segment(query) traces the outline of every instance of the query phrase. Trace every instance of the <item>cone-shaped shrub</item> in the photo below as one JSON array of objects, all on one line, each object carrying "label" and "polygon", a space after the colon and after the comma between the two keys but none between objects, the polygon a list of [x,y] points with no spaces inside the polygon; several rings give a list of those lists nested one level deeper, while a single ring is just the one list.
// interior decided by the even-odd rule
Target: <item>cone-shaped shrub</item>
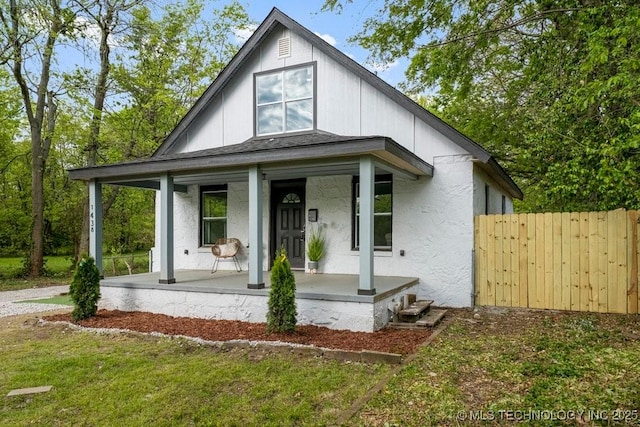
[{"label": "cone-shaped shrub", "polygon": [[100,297],[100,276],[99,271],[92,257],[86,257],[79,262],[70,287],[70,295],[74,304],[74,308],[72,315],[74,321],[82,320],[93,316],[97,311],[97,303]]},{"label": "cone-shaped shrub", "polygon": [[296,324],[296,309],[295,296],[296,286],[294,277],[284,249],[281,249],[276,255],[273,267],[271,273],[271,286],[268,303],[267,324],[267,332],[294,332]]}]

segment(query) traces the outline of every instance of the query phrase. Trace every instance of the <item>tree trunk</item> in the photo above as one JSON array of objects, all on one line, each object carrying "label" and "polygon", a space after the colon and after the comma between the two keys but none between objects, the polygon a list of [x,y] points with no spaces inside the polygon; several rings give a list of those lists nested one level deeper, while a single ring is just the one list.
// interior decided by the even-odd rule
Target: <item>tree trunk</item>
[{"label": "tree trunk", "polygon": [[[110,67],[110,54],[109,37],[111,33],[115,10],[115,5],[110,3],[106,3],[107,8],[103,15],[92,15],[101,30],[100,51],[100,71],[98,75],[94,92],[94,97],[93,114],[90,129],[89,142],[87,148],[87,166],[95,166],[97,163],[97,159],[100,143],[99,139],[102,121],[102,117],[107,90],[107,84]],[[76,259],[77,261],[83,255],[89,253],[89,204],[88,183],[86,193],[83,203],[83,219],[80,242]]]}]

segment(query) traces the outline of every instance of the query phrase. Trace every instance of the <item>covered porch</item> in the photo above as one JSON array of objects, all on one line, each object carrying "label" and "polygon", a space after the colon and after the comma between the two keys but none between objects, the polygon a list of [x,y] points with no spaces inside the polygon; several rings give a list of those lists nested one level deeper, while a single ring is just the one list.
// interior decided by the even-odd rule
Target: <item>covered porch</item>
[{"label": "covered porch", "polygon": [[[159,283],[160,272],[106,278],[101,281],[101,307],[126,311],[145,311],[175,316],[247,321],[252,322],[265,322],[270,288],[269,277],[265,273],[265,287],[258,289],[247,288],[248,272],[220,271],[214,274],[204,270],[175,270],[176,283],[168,284]],[[407,294],[418,293],[419,280],[415,277],[373,276],[373,285],[377,291],[375,295],[358,295],[359,276],[342,274],[311,274],[295,271],[294,275],[296,280],[296,299],[299,324],[310,324],[336,329],[345,329],[370,332],[384,327],[389,321],[391,314],[390,308]]]}]

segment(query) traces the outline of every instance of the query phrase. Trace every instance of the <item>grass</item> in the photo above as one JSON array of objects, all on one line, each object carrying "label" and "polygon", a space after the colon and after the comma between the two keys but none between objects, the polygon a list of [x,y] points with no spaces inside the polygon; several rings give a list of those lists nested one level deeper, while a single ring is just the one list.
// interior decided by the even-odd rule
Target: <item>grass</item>
[{"label": "grass", "polygon": [[222,352],[184,340],[126,335],[101,335],[70,330],[58,325],[24,327],[22,321],[16,321],[13,327],[0,329],[0,393],[4,397],[10,390],[35,386],[52,385],[52,392],[26,396],[5,397],[0,415],[4,425],[126,425],[130,426],[217,425],[231,426],[258,425],[327,425],[388,370],[387,366],[339,362],[307,357],[294,357],[290,354],[270,354],[254,350],[237,350]]},{"label": "grass", "polygon": [[[55,285],[68,285],[71,281],[73,274],[71,257],[67,256],[46,256],[45,263],[47,273],[46,277],[35,279],[27,279],[20,277],[23,266],[24,259],[19,257],[0,257],[0,291],[17,290],[36,287],[43,287]],[[132,267],[134,273],[148,272],[148,252],[134,254],[133,259],[133,265],[131,262],[131,255],[107,256],[103,256],[103,272],[105,276],[113,276],[130,274],[126,262]]]},{"label": "grass", "polygon": [[49,304],[68,305],[72,306],[74,305],[69,294],[64,295],[59,295],[48,298],[38,299],[32,300],[16,301],[19,303],[30,303]]},{"label": "grass", "polygon": [[[409,364],[378,394],[365,406],[353,424],[418,426],[506,424],[510,417],[523,417],[527,414],[564,414],[568,411],[585,411],[583,422],[588,418],[588,410],[608,411],[609,421],[621,421],[613,418],[615,409],[621,411],[616,414],[626,416],[627,425],[640,425],[640,316],[536,312],[519,311],[506,314],[484,314],[482,319],[458,318],[428,347],[422,348],[418,356]],[[532,424],[545,425],[562,423],[543,419]],[[575,420],[566,424],[575,425]]]},{"label": "grass", "polygon": [[[289,354],[270,354],[257,349],[223,352],[183,340],[132,335],[103,335],[69,330],[59,325],[29,325],[21,317],[0,319],[0,396],[14,389],[52,384],[54,390],[40,395],[5,397],[0,415],[4,425],[325,425],[334,423],[341,413],[390,372],[391,367],[332,361]],[[379,393],[375,394],[347,425],[388,426],[502,425],[524,420],[526,414],[548,418],[531,422],[535,425],[640,425],[640,316],[519,310],[505,311],[482,310],[476,319],[471,311],[455,310],[448,315],[448,324],[429,346],[421,348],[417,356],[399,370]],[[568,420],[548,420],[563,414]]]}]

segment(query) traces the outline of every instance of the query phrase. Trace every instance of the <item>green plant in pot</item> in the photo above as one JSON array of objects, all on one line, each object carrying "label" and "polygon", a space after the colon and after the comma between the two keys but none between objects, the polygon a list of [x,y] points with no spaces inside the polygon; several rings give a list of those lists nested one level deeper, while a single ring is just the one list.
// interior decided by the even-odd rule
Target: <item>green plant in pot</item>
[{"label": "green plant in pot", "polygon": [[326,242],[325,238],[322,233],[322,230],[318,228],[312,231],[308,238],[307,245],[308,269],[313,273],[317,273],[319,262],[325,255],[326,246]]}]

